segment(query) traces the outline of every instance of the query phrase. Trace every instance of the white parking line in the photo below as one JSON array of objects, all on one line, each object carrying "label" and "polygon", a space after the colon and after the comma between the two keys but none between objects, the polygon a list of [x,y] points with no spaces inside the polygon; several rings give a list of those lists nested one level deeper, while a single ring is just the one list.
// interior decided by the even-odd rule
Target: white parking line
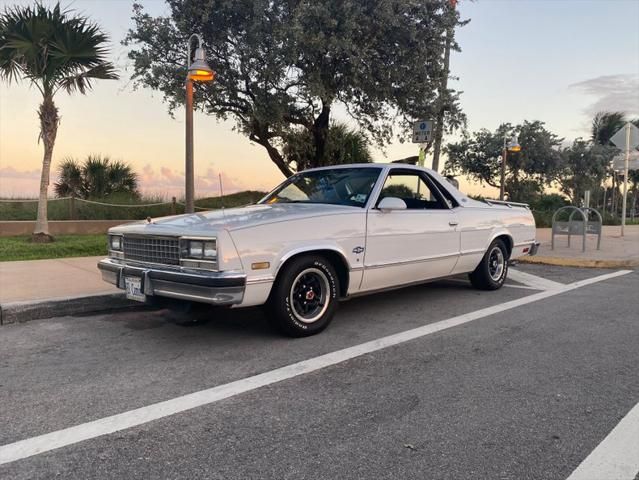
[{"label": "white parking line", "polygon": [[637,404],[630,411],[608,435],[573,472],[566,480],[591,480],[595,479],[616,480],[633,480],[639,472],[639,404]]},{"label": "white parking line", "polygon": [[515,269],[511,268],[508,271],[508,278],[520,283],[522,283],[538,290],[546,290],[559,289],[565,286],[564,284],[550,280]]},{"label": "white parking line", "polygon": [[570,284],[551,290],[541,292],[458,316],[319,356],[247,378],[121,413],[49,433],[0,446],[0,464],[5,464],[83,441],[137,426],[198,407],[206,405],[269,385],[322,369],[370,353],[445,330],[582,287],[588,285],[631,273],[631,270],[622,270]]},{"label": "white parking line", "polygon": [[[538,291],[544,289],[523,285],[516,285],[509,283],[504,283],[503,286],[504,287],[519,289],[532,290]],[[458,284],[465,285],[470,287],[470,284],[468,280],[453,278],[449,279],[446,279],[446,282]]]}]

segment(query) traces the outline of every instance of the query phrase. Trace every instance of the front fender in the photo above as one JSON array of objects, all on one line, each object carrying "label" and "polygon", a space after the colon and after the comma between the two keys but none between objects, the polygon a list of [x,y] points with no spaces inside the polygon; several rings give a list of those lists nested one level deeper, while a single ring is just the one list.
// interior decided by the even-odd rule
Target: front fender
[{"label": "front fender", "polygon": [[348,256],[344,250],[340,245],[330,242],[316,242],[305,245],[296,247],[282,253],[277,264],[274,274],[275,278],[283,265],[291,258],[300,254],[324,251],[330,251],[338,254],[342,259],[348,270],[352,270],[352,266],[348,260]]}]

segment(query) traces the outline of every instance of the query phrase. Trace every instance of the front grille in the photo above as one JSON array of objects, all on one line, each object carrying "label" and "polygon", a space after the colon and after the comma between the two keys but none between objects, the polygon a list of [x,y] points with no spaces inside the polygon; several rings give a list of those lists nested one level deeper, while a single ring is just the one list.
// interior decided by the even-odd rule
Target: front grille
[{"label": "front grille", "polygon": [[179,239],[151,237],[131,237],[123,236],[123,250],[125,259],[143,262],[147,262],[170,265],[179,265],[180,261],[179,254]]}]

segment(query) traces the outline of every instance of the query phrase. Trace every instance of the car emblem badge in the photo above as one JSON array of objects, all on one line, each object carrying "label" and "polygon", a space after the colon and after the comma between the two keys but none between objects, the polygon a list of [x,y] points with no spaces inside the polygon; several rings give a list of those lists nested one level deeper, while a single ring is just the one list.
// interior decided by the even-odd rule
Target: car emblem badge
[{"label": "car emblem badge", "polygon": [[351,251],[356,254],[360,254],[364,252],[364,248],[360,246],[357,246]]}]

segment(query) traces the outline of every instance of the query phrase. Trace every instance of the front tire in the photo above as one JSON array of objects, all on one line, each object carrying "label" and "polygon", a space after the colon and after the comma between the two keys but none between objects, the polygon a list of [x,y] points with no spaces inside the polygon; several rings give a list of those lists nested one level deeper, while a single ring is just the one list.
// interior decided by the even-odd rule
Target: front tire
[{"label": "front tire", "polygon": [[504,242],[499,239],[495,239],[490,245],[482,260],[475,270],[469,274],[469,278],[472,285],[476,288],[484,290],[496,290],[502,287],[506,279],[508,270],[508,251]]},{"label": "front tire", "polygon": [[286,335],[294,337],[303,337],[317,334],[326,328],[334,316],[338,303],[339,281],[334,268],[323,256],[308,255],[293,259],[285,264],[277,279],[270,296],[268,306],[269,320],[275,328]]}]

